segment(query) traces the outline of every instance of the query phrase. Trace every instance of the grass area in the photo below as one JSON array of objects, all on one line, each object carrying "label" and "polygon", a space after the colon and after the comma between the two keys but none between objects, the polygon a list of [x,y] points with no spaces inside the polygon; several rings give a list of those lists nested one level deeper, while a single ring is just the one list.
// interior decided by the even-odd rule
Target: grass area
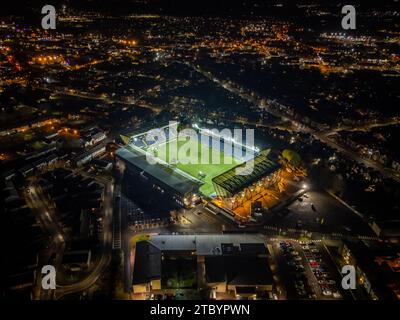
[{"label": "grass area", "polygon": [[166,288],[175,289],[193,289],[197,287],[197,262],[196,258],[192,257],[174,256],[165,256],[162,262],[162,286]]},{"label": "grass area", "polygon": [[[176,165],[177,168],[185,172],[195,178],[204,182],[199,191],[205,196],[209,196],[215,192],[212,182],[213,178],[239,164],[232,156],[225,156],[223,152],[209,147],[191,139],[186,141],[169,141],[165,144],[160,146],[156,149],[148,148],[148,151],[152,153],[159,158],[171,164]],[[170,149],[173,145],[177,146],[177,152],[172,156],[170,156]]]}]

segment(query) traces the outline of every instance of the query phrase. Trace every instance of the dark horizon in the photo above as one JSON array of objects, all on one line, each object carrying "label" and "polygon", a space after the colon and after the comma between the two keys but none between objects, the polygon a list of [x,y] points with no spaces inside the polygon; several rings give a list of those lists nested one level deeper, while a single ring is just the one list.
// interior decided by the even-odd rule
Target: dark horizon
[{"label": "dark horizon", "polygon": [[[149,13],[166,15],[189,16],[201,16],[205,15],[224,16],[252,16],[275,15],[286,16],[288,17],[303,14],[305,5],[313,5],[320,6],[329,11],[340,11],[340,7],[348,3],[346,1],[338,0],[325,0],[321,1],[315,0],[296,1],[290,0],[254,0],[250,1],[230,0],[206,0],[198,1],[176,0],[111,0],[105,1],[85,0],[55,0],[48,4],[54,5],[57,9],[64,5],[71,9],[83,12],[98,12],[119,15]],[[0,16],[15,15],[28,15],[39,11],[42,6],[48,3],[41,0],[26,1],[22,0],[8,2],[2,6]],[[391,8],[398,0],[385,0],[377,2],[369,1],[356,0],[351,2],[361,11],[374,9],[379,10],[386,10]]]}]

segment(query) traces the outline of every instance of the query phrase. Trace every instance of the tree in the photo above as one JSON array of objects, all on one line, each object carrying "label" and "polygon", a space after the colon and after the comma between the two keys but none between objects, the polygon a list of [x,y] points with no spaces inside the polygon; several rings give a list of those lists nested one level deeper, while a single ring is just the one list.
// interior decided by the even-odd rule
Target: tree
[{"label": "tree", "polygon": [[282,156],[290,165],[294,167],[298,167],[299,166],[301,162],[301,158],[299,154],[292,150],[286,149],[282,151]]}]

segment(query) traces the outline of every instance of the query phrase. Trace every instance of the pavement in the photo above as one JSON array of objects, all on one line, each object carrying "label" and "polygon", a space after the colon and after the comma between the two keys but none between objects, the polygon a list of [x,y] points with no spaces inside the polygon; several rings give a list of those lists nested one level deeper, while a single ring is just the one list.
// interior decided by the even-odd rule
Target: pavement
[{"label": "pavement", "polygon": [[[312,253],[304,251],[298,241],[287,239],[282,239],[278,240],[270,239],[268,241],[272,250],[272,254],[278,266],[278,272],[280,279],[286,290],[280,297],[280,299],[287,299],[291,300],[295,299],[308,299],[299,297],[294,285],[295,283],[294,273],[289,267],[288,262],[281,249],[279,243],[282,241],[290,243],[301,258],[301,262],[299,262],[304,268],[304,274],[307,280],[308,285],[316,296],[316,300],[337,300],[331,296],[327,296],[323,295],[321,287],[309,263],[309,257]],[[326,251],[324,244],[317,240],[312,248],[317,248],[321,254],[322,262],[325,266],[327,270],[326,271],[336,282],[336,286],[343,298],[352,299],[352,297],[346,294],[340,287],[341,276],[338,272]]]},{"label": "pavement", "polygon": [[275,213],[273,217],[268,220],[267,224],[278,228],[287,229],[295,229],[299,221],[302,229],[312,232],[319,232],[319,233],[348,235],[376,236],[365,221],[346,206],[338,201],[323,190],[310,190],[302,197],[302,201],[297,200],[291,203],[287,208],[286,213],[284,209],[280,214]]}]

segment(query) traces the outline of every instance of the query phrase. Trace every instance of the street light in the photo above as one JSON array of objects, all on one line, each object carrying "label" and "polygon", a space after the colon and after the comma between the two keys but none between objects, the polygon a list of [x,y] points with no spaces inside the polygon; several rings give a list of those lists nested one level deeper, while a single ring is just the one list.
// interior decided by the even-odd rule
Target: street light
[{"label": "street light", "polygon": [[308,190],[309,187],[307,183],[303,183],[302,188],[302,189],[307,190]]}]

